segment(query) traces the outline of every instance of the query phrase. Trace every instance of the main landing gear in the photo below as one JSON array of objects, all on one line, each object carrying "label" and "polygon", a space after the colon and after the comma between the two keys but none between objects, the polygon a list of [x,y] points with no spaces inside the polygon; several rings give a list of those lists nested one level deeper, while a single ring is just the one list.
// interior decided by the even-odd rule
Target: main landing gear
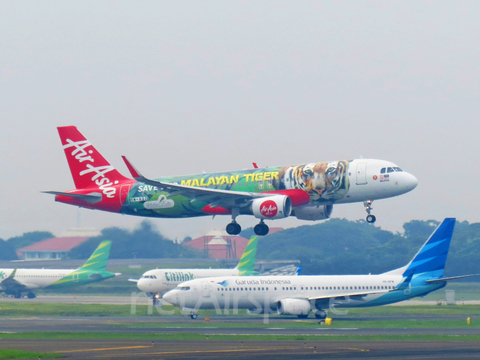
[{"label": "main landing gear", "polygon": [[315,312],[315,318],[318,319],[323,320],[327,317],[327,313],[323,310],[319,310]]},{"label": "main landing gear", "polygon": [[230,235],[236,235],[240,234],[241,230],[242,230],[240,225],[236,222],[236,218],[239,214],[239,209],[237,208],[233,208],[232,211],[232,222],[227,225],[226,228],[226,232]]},{"label": "main landing gear", "polygon": [[[237,209],[232,209],[232,222],[227,225],[226,228],[226,232],[230,235],[239,235],[242,229],[240,225],[236,222],[236,218],[239,214],[239,210]],[[263,219],[254,227],[254,231],[256,235],[260,236],[264,236],[268,234],[269,232],[269,227],[264,223]]]},{"label": "main landing gear", "polygon": [[226,230],[229,235],[236,235],[240,234],[241,230],[241,226],[234,220],[226,226]]},{"label": "main landing gear", "polygon": [[[242,230],[240,225],[234,220],[226,226],[226,232],[230,235],[236,235],[240,234],[241,230]],[[268,234],[269,232],[269,228],[261,219],[260,223],[255,226],[254,229],[255,234],[259,236],[264,236]]]},{"label": "main landing gear", "polygon": [[193,319],[194,320],[198,318],[198,314],[195,312],[191,312],[190,316],[192,320]]},{"label": "main landing gear", "polygon": [[368,200],[364,202],[365,209],[368,215],[367,214],[366,221],[369,223],[375,223],[376,219],[376,217],[375,216],[371,214],[372,206],[372,200]]},{"label": "main landing gear", "polygon": [[[236,235],[240,234],[241,230],[241,226],[234,220],[226,226],[226,232],[230,235]],[[255,226],[254,229],[255,234],[259,236],[263,236],[267,235],[269,231],[269,227],[261,220],[260,223]]]},{"label": "main landing gear", "polygon": [[269,231],[269,227],[265,224],[263,220],[261,220],[260,223],[255,226],[254,229],[255,234],[259,236],[263,236],[267,235]]}]

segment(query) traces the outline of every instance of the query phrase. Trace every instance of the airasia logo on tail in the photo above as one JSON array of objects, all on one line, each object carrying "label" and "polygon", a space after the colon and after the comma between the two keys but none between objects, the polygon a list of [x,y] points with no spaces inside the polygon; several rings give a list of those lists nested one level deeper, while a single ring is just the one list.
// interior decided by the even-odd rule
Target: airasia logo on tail
[{"label": "airasia logo on tail", "polygon": [[260,205],[260,212],[263,216],[268,217],[274,217],[277,215],[278,209],[277,205],[276,204],[273,200],[267,200]]},{"label": "airasia logo on tail", "polygon": [[62,148],[67,149],[73,148],[70,155],[73,157],[80,163],[87,161],[85,165],[85,169],[79,172],[79,176],[83,176],[87,174],[91,174],[91,182],[100,188],[104,195],[109,198],[114,198],[116,193],[116,188],[113,186],[119,183],[119,181],[111,181],[108,177],[104,176],[109,172],[114,170],[113,166],[109,165],[95,167],[91,163],[95,162],[94,158],[91,155],[95,152],[91,149],[87,151],[87,148],[92,146],[88,140],[74,141],[70,139],[66,139],[66,143]]}]

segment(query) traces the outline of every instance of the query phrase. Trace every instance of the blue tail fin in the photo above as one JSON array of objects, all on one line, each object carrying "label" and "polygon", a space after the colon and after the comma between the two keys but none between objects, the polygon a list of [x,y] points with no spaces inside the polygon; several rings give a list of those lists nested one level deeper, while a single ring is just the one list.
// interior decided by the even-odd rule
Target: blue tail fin
[{"label": "blue tail fin", "polygon": [[413,275],[417,276],[423,274],[428,275],[429,278],[440,278],[443,274],[444,269],[455,224],[456,218],[446,218],[437,228],[411,261],[405,268],[403,275],[406,278]]}]

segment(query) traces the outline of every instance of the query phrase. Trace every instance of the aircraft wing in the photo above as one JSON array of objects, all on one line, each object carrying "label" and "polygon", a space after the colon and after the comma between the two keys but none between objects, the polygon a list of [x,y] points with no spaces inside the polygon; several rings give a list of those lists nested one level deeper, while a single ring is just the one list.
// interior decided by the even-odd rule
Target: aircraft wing
[{"label": "aircraft wing", "polygon": [[3,290],[10,290],[25,289],[26,287],[25,285],[14,279],[16,271],[16,269],[14,269],[14,270],[7,278],[0,282],[0,288]]},{"label": "aircraft wing", "polygon": [[138,283],[139,280],[137,279],[128,279],[129,282],[133,282]]},{"label": "aircraft wing", "polygon": [[317,300],[334,299],[343,297],[347,298],[350,297],[367,296],[365,295],[378,294],[387,293],[394,290],[389,289],[391,290],[376,290],[368,291],[353,293],[346,293],[334,294],[327,296],[309,297],[308,300]]},{"label": "aircraft wing", "polygon": [[301,266],[297,267],[294,265],[288,265],[281,267],[272,269],[261,274],[263,276],[268,276],[272,275],[276,276],[281,275],[298,275],[297,273],[299,268],[301,271]]},{"label": "aircraft wing", "polygon": [[259,198],[273,195],[266,193],[258,193],[206,188],[160,182],[161,181],[149,179],[140,174],[136,168],[131,164],[125,156],[122,157],[133,178],[138,181],[150,185],[155,186],[160,189],[174,191],[171,195],[188,195],[193,197],[192,201],[204,201],[209,202],[211,208],[222,206],[230,207],[234,205],[242,206],[245,203],[255,198]]}]

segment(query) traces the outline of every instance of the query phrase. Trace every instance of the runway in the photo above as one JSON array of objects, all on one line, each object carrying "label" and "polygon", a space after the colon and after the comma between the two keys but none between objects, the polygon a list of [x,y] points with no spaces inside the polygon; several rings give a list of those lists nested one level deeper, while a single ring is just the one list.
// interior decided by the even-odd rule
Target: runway
[{"label": "runway", "polygon": [[[78,295],[40,295],[33,299],[28,299],[24,297],[20,299],[16,299],[10,296],[8,297],[0,297],[0,302],[10,302],[14,303],[18,302],[31,303],[54,303],[75,304],[73,303],[82,304],[100,304],[123,305],[128,305],[132,304],[132,301],[138,305],[147,305],[151,304],[152,299],[145,297],[144,292],[134,292],[129,296],[104,296]],[[398,306],[437,305],[437,301],[410,300],[388,305],[385,306]],[[480,305],[480,300],[466,300],[461,302],[461,304],[470,305]]]},{"label": "runway", "polygon": [[0,347],[5,348],[20,348],[26,351],[57,352],[62,354],[68,359],[177,359],[224,359],[228,358],[241,359],[290,359],[294,358],[309,359],[327,358],[336,359],[441,359],[478,359],[480,352],[480,344],[474,341],[462,342],[444,342],[438,341],[422,342],[348,341],[344,342],[334,341],[311,341],[307,342],[299,341],[214,341],[210,340],[182,341],[138,341],[130,340],[124,341],[107,340],[103,341],[93,340],[8,340],[0,339]]},{"label": "runway", "polygon": [[[343,316],[333,320],[335,325],[341,320],[342,328],[320,325],[316,319],[300,320],[296,317],[269,316],[267,325],[263,316],[214,315],[209,322],[202,315],[195,321],[187,315],[153,316],[101,316],[73,317],[37,316],[25,317],[1,316],[0,321],[0,347],[63,354],[66,359],[224,359],[289,359],[293,358],[312,359],[322,357],[337,359],[400,359],[404,360],[461,358],[466,359],[480,359],[480,342],[465,336],[480,336],[480,328],[403,328],[368,328],[368,321],[437,320],[448,322],[452,320],[466,320],[465,316],[445,315],[411,315],[403,314],[392,316]],[[132,305],[132,297],[138,305],[151,304],[151,300],[134,293],[134,297],[96,296],[40,296],[36,299],[0,298],[0,312],[2,302],[23,303],[62,303]],[[390,336],[390,339],[410,337],[416,341],[376,341],[375,336]],[[426,336],[442,336],[453,341],[417,341]],[[36,334],[43,335],[47,333],[59,334],[60,339],[35,339]],[[286,340],[265,340],[267,335],[275,335]],[[19,335],[19,339],[6,338],[1,333]],[[82,334],[96,334],[92,340],[86,340]],[[231,336],[228,340],[218,340],[219,335]],[[291,328],[288,323],[300,325]],[[22,339],[22,333],[31,334]],[[365,321],[366,327],[358,325]],[[480,321],[475,315],[473,321]],[[189,340],[176,340],[183,337]]]},{"label": "runway", "polygon": [[[347,321],[343,328],[333,328],[320,324],[315,320],[304,321],[315,327],[296,328],[284,327],[286,321],[296,321],[295,318],[269,318],[269,323],[264,327],[257,327],[264,324],[262,318],[230,317],[220,317],[208,322],[200,319],[192,320],[187,316],[147,317],[131,317],[71,317],[65,318],[43,317],[3,317],[1,321],[0,332],[14,333],[19,332],[83,332],[152,334],[184,334],[223,335],[289,335],[310,336],[315,335],[330,336],[357,335],[361,336],[390,335],[394,336],[407,335],[445,335],[449,336],[474,335],[480,335],[480,328],[434,328],[430,329],[406,328],[365,328],[349,327]],[[368,321],[368,318],[354,318],[355,321]],[[348,318],[341,320],[345,322]]]},{"label": "runway", "polygon": [[[305,322],[290,318],[270,318],[267,327],[260,328],[264,320],[260,317],[226,316],[216,317],[210,321],[203,319],[192,320],[187,316],[156,316],[70,317],[66,318],[52,317],[9,317],[3,316],[0,323],[0,347],[21,349],[27,351],[56,352],[63,354],[66,358],[79,359],[155,359],[159,358],[172,359],[228,358],[243,359],[290,359],[295,357],[306,359],[325,357],[336,359],[417,359],[480,358],[480,341],[353,341],[331,341],[329,337],[360,335],[366,336],[385,335],[399,336],[404,335],[446,335],[454,339],[459,336],[470,335],[480,335],[480,328],[448,329],[376,329],[348,327],[348,317],[344,328],[331,328],[320,324],[314,319],[308,320],[310,327],[296,328],[284,328],[286,321]],[[58,339],[60,340],[10,339],[2,338],[2,333],[36,333],[43,334],[49,332],[64,334],[70,333],[103,334],[111,340]],[[156,340],[155,334],[164,335],[200,334],[206,337],[202,340]],[[254,340],[257,335],[297,336],[316,336],[309,340]],[[216,335],[232,335],[230,340],[209,340]],[[133,334],[126,340],[115,340],[115,335]],[[350,319],[356,321],[369,321],[368,317]],[[242,336],[243,341],[236,339],[235,335]],[[144,336],[148,339],[133,340]],[[445,320],[459,318],[452,316]],[[409,319],[407,315],[401,319]]]}]

